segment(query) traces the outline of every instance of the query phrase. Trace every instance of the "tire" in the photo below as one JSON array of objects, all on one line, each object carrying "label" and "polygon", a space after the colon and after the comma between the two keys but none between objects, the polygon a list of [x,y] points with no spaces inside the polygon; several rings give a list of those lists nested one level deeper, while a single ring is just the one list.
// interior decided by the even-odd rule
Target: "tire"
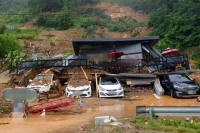
[{"label": "tire", "polygon": [[175,93],[171,88],[170,91],[170,95],[172,98],[176,98],[177,97]]}]

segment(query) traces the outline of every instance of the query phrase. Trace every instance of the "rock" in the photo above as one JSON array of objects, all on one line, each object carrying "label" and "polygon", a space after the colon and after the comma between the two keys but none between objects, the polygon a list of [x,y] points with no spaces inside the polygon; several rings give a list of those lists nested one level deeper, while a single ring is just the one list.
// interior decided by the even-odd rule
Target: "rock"
[{"label": "rock", "polygon": [[117,126],[119,126],[123,124],[120,122],[112,122],[108,125]]},{"label": "rock", "polygon": [[190,121],[190,118],[189,117],[185,117],[186,122],[187,121]]}]

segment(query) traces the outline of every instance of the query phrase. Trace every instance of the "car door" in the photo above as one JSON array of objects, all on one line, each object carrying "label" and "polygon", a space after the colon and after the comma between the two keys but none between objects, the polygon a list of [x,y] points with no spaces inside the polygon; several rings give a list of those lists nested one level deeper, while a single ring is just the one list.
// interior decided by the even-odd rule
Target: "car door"
[{"label": "car door", "polygon": [[170,84],[171,80],[170,82],[169,78],[167,74],[165,75],[164,76],[162,83],[168,91],[170,90],[170,86],[171,82]]}]

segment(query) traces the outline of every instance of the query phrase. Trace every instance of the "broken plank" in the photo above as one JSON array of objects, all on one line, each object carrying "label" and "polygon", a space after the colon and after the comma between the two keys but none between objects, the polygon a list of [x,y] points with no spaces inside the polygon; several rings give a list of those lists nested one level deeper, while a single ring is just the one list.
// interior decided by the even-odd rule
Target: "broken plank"
[{"label": "broken plank", "polygon": [[82,65],[81,68],[87,80],[88,80],[88,78],[83,68],[82,69]]}]

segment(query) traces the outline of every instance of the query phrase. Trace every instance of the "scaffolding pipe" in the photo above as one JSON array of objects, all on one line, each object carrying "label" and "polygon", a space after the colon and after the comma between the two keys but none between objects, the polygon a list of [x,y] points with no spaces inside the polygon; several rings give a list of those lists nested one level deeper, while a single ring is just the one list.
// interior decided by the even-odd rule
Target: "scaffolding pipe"
[{"label": "scaffolding pipe", "polygon": [[200,116],[200,106],[137,106],[136,109],[136,116],[149,116],[151,118],[153,116]]}]

